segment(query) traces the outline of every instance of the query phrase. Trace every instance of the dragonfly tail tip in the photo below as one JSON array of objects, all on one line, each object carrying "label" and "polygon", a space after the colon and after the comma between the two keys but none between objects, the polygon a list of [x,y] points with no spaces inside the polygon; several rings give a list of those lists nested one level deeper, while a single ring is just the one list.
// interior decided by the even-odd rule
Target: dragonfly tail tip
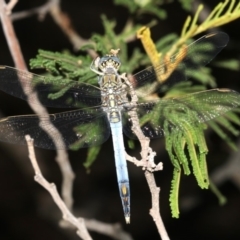
[{"label": "dragonfly tail tip", "polygon": [[130,224],[130,217],[129,216],[125,216],[125,218],[126,224]]}]

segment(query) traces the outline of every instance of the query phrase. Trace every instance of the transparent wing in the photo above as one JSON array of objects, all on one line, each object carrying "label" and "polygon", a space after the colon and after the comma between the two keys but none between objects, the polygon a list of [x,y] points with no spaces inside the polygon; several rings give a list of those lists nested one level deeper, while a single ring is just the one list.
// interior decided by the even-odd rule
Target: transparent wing
[{"label": "transparent wing", "polygon": [[[175,55],[165,60],[156,67],[154,68],[153,66],[145,69],[139,72],[133,76],[131,81],[136,88],[142,87],[146,85],[149,85],[157,81],[157,76],[159,74],[160,78],[158,82],[160,85],[164,83],[170,86],[176,83],[187,79],[193,70],[194,71],[201,66],[205,66],[207,64],[228,44],[229,38],[227,34],[222,32],[208,34],[200,38],[191,44],[187,46],[181,51]],[[166,78],[168,80],[165,82]]]},{"label": "transparent wing", "polygon": [[[159,138],[165,136],[164,126],[168,126],[167,132],[177,131],[182,130],[181,125],[185,122],[191,125],[195,125],[201,123],[206,122],[220,116],[233,109],[240,106],[240,95],[239,93],[229,89],[214,89],[212,90],[204,91],[186,95],[178,98],[167,99],[163,99],[157,102],[147,103],[142,103],[138,105],[137,112],[139,118],[142,131],[145,136],[151,138]],[[127,112],[123,112],[124,120],[124,133],[131,138],[136,138],[132,131],[132,124]]]},{"label": "transparent wing", "polygon": [[56,127],[61,134],[66,147],[69,148],[84,148],[99,145],[106,141],[110,134],[110,129],[106,114],[99,108],[91,108],[84,110],[78,110],[65,112],[54,114],[50,114],[49,117],[44,118],[40,118],[35,115],[15,116],[6,118],[0,120],[0,141],[18,144],[26,144],[25,135],[28,134],[34,139],[34,146],[47,149],[54,149],[56,148],[52,140],[49,136],[39,125],[41,125],[45,128],[47,128],[58,144],[58,148],[63,148],[65,147],[60,145],[62,140],[58,141],[58,137],[54,128],[49,123],[49,121]]},{"label": "transparent wing", "polygon": [[[0,90],[1,90],[11,95],[22,99],[27,100],[26,96],[22,89],[20,81],[24,85],[28,92],[36,92],[40,101],[44,105],[49,107],[64,108],[70,108],[92,106],[96,106],[101,104],[101,99],[100,90],[96,87],[92,85],[69,80],[63,80],[61,79],[57,82],[48,78],[34,74],[29,72],[23,71],[10,67],[4,66],[0,66]],[[31,101],[31,95],[29,100]]]}]

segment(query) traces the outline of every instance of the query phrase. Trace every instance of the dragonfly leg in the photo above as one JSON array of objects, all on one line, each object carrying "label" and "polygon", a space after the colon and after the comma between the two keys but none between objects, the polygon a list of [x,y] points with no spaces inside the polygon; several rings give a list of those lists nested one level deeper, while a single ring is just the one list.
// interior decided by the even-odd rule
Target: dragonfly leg
[{"label": "dragonfly leg", "polygon": [[129,87],[130,90],[131,100],[132,103],[136,103],[138,100],[138,98],[134,90],[132,85],[126,75],[126,73],[124,73],[120,75],[120,77],[123,81],[124,79],[125,84]]},{"label": "dragonfly leg", "polygon": [[99,57],[97,58],[92,62],[90,66],[90,70],[101,76],[105,75],[103,74],[105,73],[101,72],[98,70],[98,66],[100,58]]}]

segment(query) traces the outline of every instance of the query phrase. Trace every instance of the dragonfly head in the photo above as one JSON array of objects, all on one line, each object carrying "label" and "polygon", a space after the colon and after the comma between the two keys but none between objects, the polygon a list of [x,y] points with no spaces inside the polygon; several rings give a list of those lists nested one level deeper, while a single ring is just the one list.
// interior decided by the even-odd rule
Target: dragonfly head
[{"label": "dragonfly head", "polygon": [[112,49],[109,54],[108,54],[101,58],[99,60],[96,67],[98,67],[102,72],[106,72],[108,70],[113,70],[118,71],[121,65],[120,59],[118,58],[117,54],[119,50],[120,49],[114,50]]}]

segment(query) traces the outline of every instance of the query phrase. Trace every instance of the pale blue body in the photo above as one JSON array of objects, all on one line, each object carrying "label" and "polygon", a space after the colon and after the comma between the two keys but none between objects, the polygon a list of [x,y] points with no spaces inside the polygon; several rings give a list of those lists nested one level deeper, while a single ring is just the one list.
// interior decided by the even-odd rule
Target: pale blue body
[{"label": "pale blue body", "polygon": [[127,164],[125,156],[125,151],[123,139],[122,126],[122,122],[120,121],[116,123],[110,123],[111,130],[114,149],[115,163],[116,169],[119,188],[121,200],[122,200],[123,208],[127,224],[128,223],[130,222],[130,193],[128,172],[127,168]]}]

